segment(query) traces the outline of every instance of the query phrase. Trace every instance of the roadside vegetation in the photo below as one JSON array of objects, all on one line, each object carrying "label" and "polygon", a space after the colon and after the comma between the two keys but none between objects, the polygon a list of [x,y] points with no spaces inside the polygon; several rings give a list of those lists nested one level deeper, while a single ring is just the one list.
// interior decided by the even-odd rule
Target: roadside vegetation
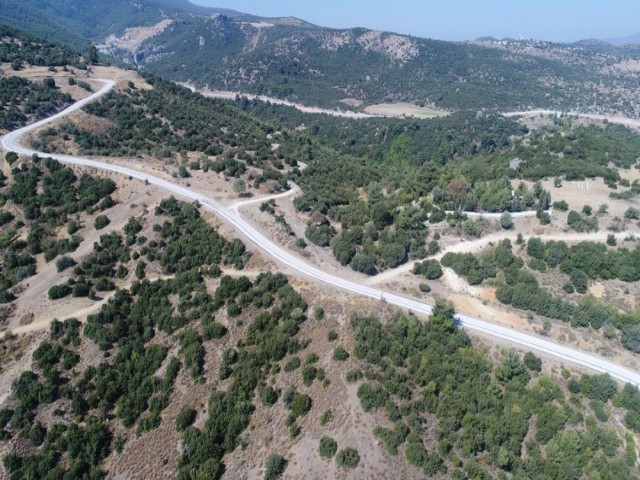
[{"label": "roadside vegetation", "polygon": [[[108,462],[139,441],[169,433],[179,442],[158,453],[178,479],[220,478],[234,467],[235,454],[250,447],[258,415],[279,437],[262,438],[269,451],[257,466],[266,479],[278,479],[296,466],[287,447],[303,439],[311,447],[305,454],[326,468],[356,477],[372,454],[358,442],[344,440],[344,405],[325,406],[326,393],[355,394],[348,413],[373,425],[369,439],[379,442],[381,456],[426,477],[467,478],[633,478],[639,476],[634,434],[640,433],[640,391],[632,385],[620,386],[607,375],[579,375],[563,369],[559,374],[534,354],[505,350],[497,357],[478,347],[455,325],[453,305],[438,300],[428,320],[395,311],[379,319],[360,306],[353,318],[290,282],[282,273],[240,274],[252,257],[241,240],[224,238],[201,214],[199,205],[166,198],[143,215],[118,224],[112,214],[116,184],[110,180],[80,173],[51,159],[21,158],[9,151],[10,179],[0,172],[0,304],[13,302],[40,262],[52,262],[65,279],[47,288],[48,302],[64,302],[68,296],[107,301],[83,323],[73,318],[51,322],[49,331],[29,355],[32,362],[13,381],[0,413],[0,442],[6,453],[1,462],[9,478],[102,478],[109,475]],[[305,215],[307,240],[331,251],[340,264],[370,275],[417,258],[413,273],[434,282],[450,267],[472,285],[493,285],[498,301],[539,315],[568,322],[576,328],[594,328],[636,354],[640,352],[640,313],[621,311],[586,294],[594,280],[640,281],[640,249],[586,242],[575,245],[530,238],[521,259],[507,240],[480,254],[446,253],[438,263],[440,233],[430,231],[443,221],[464,236],[478,237],[488,224],[465,217],[463,210],[502,213],[495,229],[514,229],[513,212],[537,210],[542,224],[553,199],[538,181],[550,175],[565,179],[601,176],[612,189],[637,189],[637,184],[624,183],[613,167],[633,167],[639,139],[624,128],[573,127],[563,121],[535,132],[490,112],[461,112],[427,122],[375,119],[359,123],[296,116],[289,110],[207,99],[157,77],[145,76],[152,90],[129,87],[85,108],[86,113],[108,121],[108,131],[99,133],[68,123],[42,131],[32,145],[55,152],[62,137],[88,155],[131,156],[152,155],[165,160],[185,182],[199,171],[225,174],[239,196],[265,185],[269,191],[286,190],[291,179],[304,188],[294,207]],[[597,228],[591,207],[568,213],[569,227],[582,232]],[[536,275],[549,272],[564,279],[564,298],[549,289]],[[81,229],[89,227],[97,239],[81,258],[70,256],[82,245]],[[27,83],[14,90],[26,104],[39,88]],[[56,65],[55,49],[43,44],[44,64]],[[32,108],[55,109],[55,93]],[[275,215],[274,203],[264,202],[261,209]],[[630,208],[627,220],[638,220],[640,213]],[[80,216],[92,218],[83,226]]]},{"label": "roadside vegetation", "polygon": [[[640,310],[624,312],[603,300],[597,299],[587,293],[590,283],[597,280],[618,280],[630,283],[640,281],[640,245],[632,250],[622,247],[615,248],[602,243],[584,241],[570,246],[562,241],[545,241],[533,236],[523,246],[528,262],[513,252],[510,240],[503,240],[495,247],[476,255],[471,253],[447,253],[442,257],[441,265],[452,269],[472,285],[479,285],[486,281],[496,287],[496,300],[525,312],[570,323],[574,328],[591,328],[598,331],[611,340],[619,339],[623,347],[635,353],[640,352]],[[561,292],[550,291],[549,287],[541,285],[535,273],[552,274],[563,283]],[[428,267],[418,264],[413,273],[436,272],[435,264]]]},{"label": "roadside vegetation", "polygon": [[[492,364],[483,353],[473,348],[466,334],[454,326],[452,305],[439,302],[427,324],[400,314],[386,326],[374,317],[357,317],[351,320],[356,340],[354,356],[363,362],[364,379],[358,381],[358,394],[363,410],[383,413],[389,418],[372,430],[392,456],[402,455],[428,477],[441,476],[454,478],[537,477],[576,479],[588,474],[613,478],[630,478],[636,474],[636,455],[633,440],[621,434],[607,422],[611,415],[622,415],[629,430],[636,430],[637,409],[632,402],[640,396],[636,387],[628,385],[621,390],[607,374],[577,377],[569,373],[559,382],[540,372],[540,361],[532,354],[522,355],[512,350],[504,351],[500,363]],[[435,420],[439,434],[437,443],[425,443],[425,432]]]},{"label": "roadside vegetation", "polygon": [[[46,262],[50,262],[62,255],[74,252],[83,239],[76,233],[80,226],[76,218],[81,213],[93,213],[111,208],[115,203],[111,196],[117,185],[111,180],[83,174],[78,177],[71,168],[65,166],[54,160],[35,157],[18,163],[17,156],[10,151],[6,159],[13,162],[11,183],[0,182],[0,218],[2,225],[2,232],[0,236],[0,303],[9,303],[18,295],[16,286],[36,273],[37,256],[42,255]],[[59,269],[69,268],[71,264],[60,257]],[[66,290],[54,289],[53,296],[59,298]],[[14,214],[15,208],[19,209],[19,215]]]}]

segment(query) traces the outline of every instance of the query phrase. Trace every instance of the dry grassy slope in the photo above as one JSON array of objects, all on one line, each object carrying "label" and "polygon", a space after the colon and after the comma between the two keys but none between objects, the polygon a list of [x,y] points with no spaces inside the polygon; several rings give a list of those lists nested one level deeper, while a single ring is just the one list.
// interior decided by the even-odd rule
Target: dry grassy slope
[{"label": "dry grassy slope", "polygon": [[[283,390],[293,385],[301,392],[313,397],[313,407],[307,415],[297,421],[302,431],[299,437],[291,440],[285,420],[289,412],[280,401],[271,408],[264,408],[259,399],[255,400],[256,409],[249,426],[242,435],[242,446],[224,458],[227,469],[223,479],[249,479],[262,477],[268,456],[274,452],[283,455],[289,462],[284,478],[298,479],[351,478],[389,478],[395,474],[403,478],[414,478],[420,475],[420,471],[408,465],[402,453],[395,457],[387,455],[385,446],[374,437],[372,430],[376,424],[392,426],[384,413],[372,414],[364,413],[356,396],[356,386],[347,383],[344,379],[346,372],[356,367],[358,362],[352,358],[345,362],[336,362],[331,359],[334,347],[339,344],[352,351],[353,341],[348,319],[354,313],[374,312],[370,303],[320,292],[311,284],[299,284],[298,288],[306,299],[315,299],[311,308],[322,305],[327,313],[321,321],[309,319],[302,327],[298,337],[312,340],[310,346],[298,355],[303,361],[308,353],[314,352],[320,357],[316,367],[325,369],[330,385],[325,387],[317,379],[311,387],[304,387],[300,368],[290,373],[281,372],[275,376],[274,386]],[[190,405],[198,411],[195,427],[204,425],[209,394],[213,388],[225,389],[230,382],[218,380],[218,371],[223,350],[234,346],[244,334],[245,329],[255,312],[249,311],[238,318],[230,320],[221,312],[216,318],[231,330],[223,339],[206,343],[205,384],[195,383],[183,369],[177,380],[170,406],[164,411],[162,424],[159,428],[138,438],[131,432],[122,454],[110,456],[105,465],[109,472],[109,478],[173,478],[180,446],[180,437],[175,428],[175,419],[182,405]],[[319,440],[324,434],[335,438],[341,449],[351,445],[358,450],[362,458],[359,467],[352,471],[338,469],[333,462],[321,459],[318,453]],[[325,426],[320,426],[320,416],[327,410],[332,410],[333,420]],[[329,329],[338,332],[340,338],[333,343],[326,340]],[[390,309],[386,312],[375,312],[389,319],[394,314]],[[288,357],[281,361],[281,367],[287,362]]]},{"label": "dry grassy slope", "polygon": [[[344,374],[355,367],[354,359],[340,364],[331,360],[333,348],[339,343],[352,351],[352,343],[348,319],[355,313],[371,313],[377,310],[372,303],[292,279],[305,298],[314,300],[309,310],[321,305],[328,314],[322,321],[309,320],[303,327],[299,337],[312,339],[311,346],[301,354],[302,359],[313,350],[320,358],[317,366],[326,370],[330,385],[324,388],[317,380],[309,389],[302,384],[301,369],[288,373],[281,372],[275,379],[275,385],[283,390],[292,385],[313,398],[314,406],[310,413],[299,421],[303,433],[295,440],[291,440],[285,422],[288,412],[280,403],[268,410],[258,403],[251,424],[243,436],[245,447],[228,456],[226,478],[254,478],[260,476],[268,455],[275,451],[282,453],[290,462],[287,472],[287,478],[326,478],[327,473],[336,478],[387,478],[394,472],[402,472],[404,478],[415,476],[418,472],[406,464],[402,456],[389,457],[372,433],[373,425],[389,423],[382,414],[372,415],[363,413],[356,395],[356,387],[345,382]],[[224,313],[217,318],[228,327],[230,333],[220,341],[206,343],[206,384],[195,383],[184,370],[180,373],[170,405],[164,412],[160,428],[138,438],[133,431],[116,430],[128,439],[122,455],[112,454],[104,465],[111,478],[173,478],[179,453],[179,435],[175,427],[175,418],[182,405],[188,404],[199,410],[196,425],[202,425],[207,418],[206,405],[212,388],[226,388],[229,381],[220,381],[217,374],[222,352],[237,343],[255,312],[248,311],[240,320],[229,321]],[[7,312],[7,329],[32,326],[40,328],[54,318],[64,319],[74,316],[83,321],[94,309],[95,302],[85,298],[68,298],[52,301],[47,298],[48,288],[69,278],[69,271],[58,274],[54,261],[47,263],[39,257],[37,275],[25,281],[22,292],[12,309]],[[112,221],[104,230],[94,230],[92,216],[83,214],[80,219],[83,226],[79,232],[84,239],[77,251],[69,254],[79,262],[89,253],[101,234],[121,230],[129,217],[139,218],[145,229],[140,234],[152,238],[152,225],[163,220],[153,215],[154,207],[164,195],[155,188],[113,176],[119,187],[113,196],[118,204],[104,212]],[[40,342],[47,338],[46,330],[39,330],[32,333],[9,338],[2,342],[3,369],[0,379],[3,402],[8,397],[11,383],[22,371],[32,368],[31,355]],[[353,445],[362,455],[361,465],[353,472],[338,471],[333,463],[321,460],[317,452],[319,438],[325,434],[334,437],[342,448]],[[84,341],[80,350],[81,360],[79,370],[103,360],[102,355],[91,341]],[[271,270],[274,266],[255,254],[246,269],[250,277],[258,272]],[[45,407],[39,411],[37,419],[45,424],[53,423],[52,408]],[[129,266],[129,277],[115,281],[120,288],[127,288],[132,282],[135,263],[132,259]],[[319,418],[329,408],[335,419],[324,427],[320,427]],[[150,264],[146,275],[153,279],[162,275],[158,265]],[[339,342],[330,343],[327,339],[328,330],[334,330],[340,334]],[[5,448],[28,448],[24,442],[18,440]],[[208,281],[209,291],[214,292],[220,281]],[[391,308],[376,313],[389,317],[394,313]],[[164,343],[167,339],[161,334],[152,341]],[[222,226],[223,233],[230,238],[233,233]],[[177,354],[178,347],[174,345],[170,354]],[[60,238],[67,236],[63,228],[59,233]]]},{"label": "dry grassy slope", "polygon": [[[317,365],[326,371],[330,384],[326,388],[317,381],[310,387],[303,386],[300,369],[290,373],[280,372],[275,378],[275,386],[283,390],[292,385],[313,398],[314,405],[310,413],[298,422],[303,432],[296,440],[291,440],[285,422],[288,412],[280,402],[268,410],[256,400],[257,407],[250,426],[243,435],[243,446],[226,457],[227,472],[225,478],[257,478],[262,475],[267,457],[275,451],[289,460],[285,478],[412,478],[420,475],[419,471],[407,465],[402,450],[398,456],[389,456],[384,446],[371,434],[375,424],[390,427],[390,422],[383,413],[364,414],[356,395],[356,387],[345,382],[345,373],[358,365],[353,358],[343,363],[333,361],[330,356],[336,344],[342,344],[352,353],[354,340],[348,322],[352,314],[375,314],[386,321],[396,312],[388,306],[339,293],[329,288],[290,279],[310,304],[309,312],[321,305],[327,313],[322,321],[309,319],[303,326],[300,337],[311,339],[311,346],[299,355],[303,359],[309,351],[321,357]],[[241,318],[242,327],[236,319],[230,322],[222,312],[218,318],[231,332],[221,340],[206,343],[206,384],[195,384],[185,371],[181,371],[169,406],[163,413],[161,427],[138,438],[133,431],[121,432],[129,438],[121,455],[112,454],[105,464],[111,478],[173,478],[180,447],[179,436],[175,428],[175,418],[182,405],[189,404],[198,410],[197,426],[203,425],[207,417],[206,404],[212,388],[226,388],[229,384],[216,379],[223,350],[237,343],[255,312],[246,311]],[[106,212],[113,222],[104,230],[95,233],[92,216],[82,217],[85,226],[80,232],[85,241],[72,256],[79,259],[90,251],[93,243],[101,233],[120,229],[130,215],[142,218],[145,229],[141,234],[151,237],[151,226],[160,220],[152,215],[154,205],[165,195],[155,188],[113,176],[119,187],[115,197],[120,203]],[[16,304],[16,310],[9,313],[9,325],[15,325],[30,312],[37,321],[55,317],[66,318],[86,309],[91,302],[86,299],[68,299],[52,302],[45,297],[48,288],[62,279],[55,271],[54,262],[47,264],[40,262],[38,275],[28,280],[28,285]],[[30,368],[30,354],[45,335],[41,333],[2,342],[0,353],[4,368],[1,373],[0,392],[8,392],[10,383],[22,370]],[[363,457],[360,466],[353,471],[338,470],[333,463],[320,459],[317,452],[319,439],[324,435],[335,437],[340,447],[354,446]],[[232,193],[222,179],[196,177],[189,180],[195,186],[214,188],[223,196]],[[130,72],[105,70],[96,72],[96,76],[117,75],[123,88],[130,79],[140,88],[144,88],[139,78]],[[255,254],[246,270],[252,274],[273,269],[274,265]],[[102,357],[91,342],[85,342],[82,351],[82,365],[94,363]],[[325,426],[320,426],[320,417],[327,408],[332,411],[334,420]],[[569,201],[579,202],[583,192],[570,199],[569,185],[560,190]],[[157,265],[150,265],[147,273],[151,279],[161,274]],[[327,341],[327,332],[333,329],[340,335],[337,342]],[[558,366],[549,361],[545,367],[554,375],[559,375]],[[233,231],[221,225],[221,232],[228,238],[233,238]],[[494,343],[478,342],[494,352],[499,350]],[[435,433],[431,427],[428,442],[429,446],[435,445]],[[43,422],[50,418],[51,412],[45,410],[39,414]],[[125,288],[133,279],[131,273],[128,278],[117,283]],[[210,291],[214,291],[218,284],[216,280],[209,282]],[[165,342],[165,338],[159,334],[153,342]],[[48,73],[32,71],[33,76]],[[175,345],[169,356],[177,352]]]}]

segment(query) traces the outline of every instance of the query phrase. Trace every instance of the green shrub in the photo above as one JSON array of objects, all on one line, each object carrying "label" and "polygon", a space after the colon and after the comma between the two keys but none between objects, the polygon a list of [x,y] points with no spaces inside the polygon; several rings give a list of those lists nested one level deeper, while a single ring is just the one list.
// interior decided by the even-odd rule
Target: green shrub
[{"label": "green shrub", "polygon": [[51,287],[48,291],[48,296],[50,300],[55,300],[63,298],[67,296],[71,293],[71,288],[66,284],[59,285],[55,285]]},{"label": "green shrub", "polygon": [[319,454],[322,458],[326,458],[328,459],[332,458],[336,454],[338,445],[336,441],[332,438],[327,436],[323,436],[320,441],[319,446]]},{"label": "green shrub", "polygon": [[73,220],[70,220],[67,226],[67,232],[71,235],[75,234],[80,228],[80,223],[79,225],[78,221],[71,219]]},{"label": "green shrub", "polygon": [[58,272],[61,272],[67,269],[76,265],[76,262],[70,257],[65,255],[60,257],[56,260],[56,267]]},{"label": "green shrub", "polygon": [[553,208],[556,210],[565,212],[568,211],[569,207],[568,203],[566,201],[562,200],[563,201],[558,201],[553,203]]},{"label": "green shrub", "polygon": [[603,374],[601,375],[583,375],[580,381],[580,390],[587,398],[604,402],[606,402],[612,398],[619,391],[616,382],[607,374]]},{"label": "green shrub", "polygon": [[110,222],[109,218],[105,215],[99,215],[95,218],[94,225],[95,229],[98,230],[105,228]]},{"label": "green shrub", "polygon": [[300,417],[306,415],[310,410],[312,406],[312,400],[309,396],[302,394],[296,392],[291,403],[291,411],[296,417]]},{"label": "green shrub", "polygon": [[203,328],[203,339],[209,341],[215,339],[222,338],[227,332],[227,328],[223,325],[214,321],[204,323]]},{"label": "green shrub", "polygon": [[352,469],[358,466],[360,460],[360,456],[357,450],[351,447],[347,447],[339,452],[336,457],[336,463],[339,467],[344,468],[348,468]]},{"label": "green shrub", "polygon": [[505,212],[501,215],[500,220],[500,224],[503,229],[508,230],[512,228],[513,226],[513,219],[512,215],[508,212]]},{"label": "green shrub", "polygon": [[285,470],[287,466],[287,460],[283,457],[277,454],[273,454],[268,458],[267,462],[264,480],[276,480],[281,477]]},{"label": "green shrub", "polygon": [[196,418],[196,410],[187,405],[183,405],[176,418],[176,427],[179,431],[183,431],[188,427],[192,425]]},{"label": "green shrub", "polygon": [[333,355],[332,357],[334,361],[344,361],[348,359],[349,357],[349,353],[340,345],[334,349]]},{"label": "green shrub", "polygon": [[530,370],[539,372],[542,368],[542,363],[541,359],[531,352],[526,352],[524,356],[523,361],[524,365]]},{"label": "green shrub", "polygon": [[422,275],[429,280],[436,280],[443,276],[443,272],[439,262],[436,260],[426,260],[421,263],[418,262],[414,264],[413,271],[414,274]]},{"label": "green shrub", "polygon": [[386,406],[388,399],[388,394],[383,387],[373,387],[367,383],[360,385],[357,391],[357,395],[365,412],[372,411],[382,407]]},{"label": "green shrub", "polygon": [[16,152],[10,151],[6,153],[5,158],[6,162],[10,165],[11,165],[16,161],[18,160],[18,155]]},{"label": "green shrub", "polygon": [[624,214],[624,218],[629,219],[636,220],[640,219],[640,209],[634,207],[629,207],[625,212]]},{"label": "green shrub", "polygon": [[288,373],[293,371],[297,369],[301,366],[301,361],[299,357],[295,356],[294,356],[285,363],[284,367],[284,371]]},{"label": "green shrub", "polygon": [[263,405],[268,407],[273,405],[277,402],[279,395],[277,391],[271,386],[264,386],[261,391],[260,394]]},{"label": "green shrub", "polygon": [[308,387],[311,386],[319,371],[312,365],[307,364],[303,367],[302,374],[303,380],[303,384]]},{"label": "green shrub", "polygon": [[323,426],[327,424],[333,420],[333,415],[331,410],[326,410],[322,415],[320,419],[320,425]]}]

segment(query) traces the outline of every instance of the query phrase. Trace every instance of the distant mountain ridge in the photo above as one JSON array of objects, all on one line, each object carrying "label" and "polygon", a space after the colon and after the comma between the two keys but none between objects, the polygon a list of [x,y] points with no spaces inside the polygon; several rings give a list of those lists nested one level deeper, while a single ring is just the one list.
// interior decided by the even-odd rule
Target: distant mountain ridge
[{"label": "distant mountain ridge", "polygon": [[602,40],[612,45],[616,45],[620,46],[627,45],[636,45],[640,44],[640,32],[627,36],[612,38]]},{"label": "distant mountain ridge", "polygon": [[[607,109],[636,117],[634,92],[640,87],[637,73],[624,61],[636,52],[633,47],[616,47],[602,43],[585,42],[565,45],[535,40],[518,40],[483,38],[473,42],[447,42],[361,28],[343,29],[322,28],[295,18],[265,18],[230,10],[196,6],[185,0],[48,0],[0,0],[0,18],[8,24],[48,39],[62,41],[82,51],[89,42],[99,44],[101,49],[120,60],[175,81],[188,82],[196,86],[266,95],[300,103],[324,107],[357,108],[352,106],[380,103],[407,102],[453,110],[466,109],[520,110],[534,108],[585,110],[607,113]],[[610,85],[611,91],[602,91],[598,84]]]}]

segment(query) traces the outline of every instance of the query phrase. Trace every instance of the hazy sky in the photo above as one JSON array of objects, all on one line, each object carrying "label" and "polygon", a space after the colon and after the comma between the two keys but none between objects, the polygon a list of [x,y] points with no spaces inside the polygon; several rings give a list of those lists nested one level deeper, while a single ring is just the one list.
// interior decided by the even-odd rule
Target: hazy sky
[{"label": "hazy sky", "polygon": [[364,27],[445,40],[467,40],[485,36],[517,38],[521,36],[560,42],[568,42],[588,38],[605,38],[625,36],[640,32],[640,0],[319,0],[190,0],[196,4],[232,9],[261,16],[294,16],[318,25],[337,28],[354,27]]}]

